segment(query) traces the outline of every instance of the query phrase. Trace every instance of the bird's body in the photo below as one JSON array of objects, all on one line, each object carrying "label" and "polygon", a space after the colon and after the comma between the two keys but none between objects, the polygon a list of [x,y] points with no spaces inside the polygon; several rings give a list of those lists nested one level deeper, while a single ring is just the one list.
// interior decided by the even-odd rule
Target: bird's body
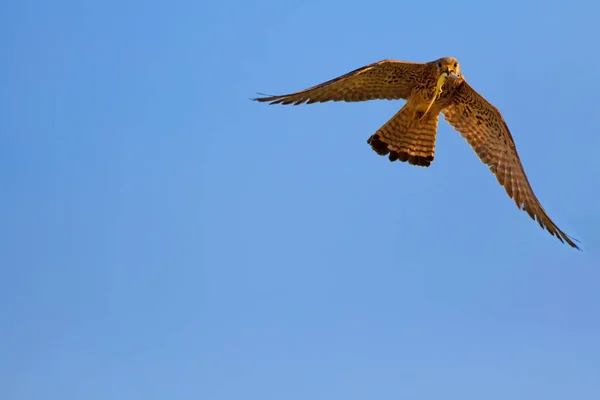
[{"label": "bird's body", "polygon": [[523,169],[511,134],[500,112],[472,88],[463,77],[457,59],[445,57],[428,63],[420,63],[386,60],[371,64],[324,83],[302,91],[285,95],[261,97],[254,100],[276,104],[295,104],[335,101],[363,101],[375,99],[405,99],[406,103],[392,118],[370,137],[367,141],[378,155],[387,155],[390,161],[398,160],[425,167],[429,166],[434,158],[437,127],[440,113],[469,142],[483,163],[488,165],[510,197],[514,199],[518,207],[523,209],[544,228],[560,240],[566,242],[573,247],[578,248],[571,238],[557,227],[548,216],[533,192]]}]

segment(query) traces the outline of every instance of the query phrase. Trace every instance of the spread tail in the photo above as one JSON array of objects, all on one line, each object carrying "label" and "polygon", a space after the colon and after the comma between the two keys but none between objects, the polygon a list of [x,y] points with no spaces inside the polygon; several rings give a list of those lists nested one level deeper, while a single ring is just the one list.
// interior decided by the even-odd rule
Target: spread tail
[{"label": "spread tail", "polygon": [[427,114],[425,118],[420,119],[410,110],[403,108],[375,133],[367,141],[379,155],[389,155],[390,161],[400,160],[404,162],[408,161],[411,164],[426,167],[430,165],[434,158],[436,134],[439,113],[435,115]]}]

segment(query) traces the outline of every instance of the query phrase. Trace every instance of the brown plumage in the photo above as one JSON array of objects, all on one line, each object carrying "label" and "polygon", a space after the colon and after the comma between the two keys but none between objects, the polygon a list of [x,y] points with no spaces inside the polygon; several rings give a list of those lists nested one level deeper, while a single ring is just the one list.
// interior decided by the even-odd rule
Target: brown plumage
[{"label": "brown plumage", "polygon": [[500,112],[468,84],[462,75],[457,60],[449,56],[427,63],[420,63],[386,60],[371,64],[326,82],[305,90],[285,95],[261,97],[253,100],[275,104],[298,104],[333,101],[363,101],[377,99],[405,99],[406,103],[393,117],[374,134],[367,141],[378,155],[388,155],[390,161],[400,160],[415,165],[426,167],[433,163],[438,117],[440,113],[469,143],[483,163],[488,165],[508,194],[515,202],[518,208],[524,210],[553,236],[575,248],[580,249],[570,237],[557,227],[547,214],[536,197],[527,178],[517,152],[513,138]]}]

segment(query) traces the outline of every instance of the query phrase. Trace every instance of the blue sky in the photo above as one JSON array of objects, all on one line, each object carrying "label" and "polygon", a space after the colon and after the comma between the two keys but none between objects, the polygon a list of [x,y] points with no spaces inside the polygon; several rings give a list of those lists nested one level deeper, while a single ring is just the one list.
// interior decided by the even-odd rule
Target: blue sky
[{"label": "blue sky", "polygon": [[[0,219],[0,398],[8,400],[51,399],[263,399],[600,399],[600,274],[599,149],[597,20],[600,10],[594,2],[429,2],[255,2],[63,1],[23,1],[0,5],[1,84],[0,99]],[[249,101],[258,92],[278,94],[303,89],[383,58],[428,61],[444,56],[457,56],[467,81],[501,110],[511,129],[531,183],[550,216],[567,233],[581,240],[583,253],[561,244],[518,209],[460,136],[444,122],[440,123],[435,162],[427,169],[387,161],[373,152],[365,140],[401,107],[403,102],[330,103],[293,107],[271,106]]]}]

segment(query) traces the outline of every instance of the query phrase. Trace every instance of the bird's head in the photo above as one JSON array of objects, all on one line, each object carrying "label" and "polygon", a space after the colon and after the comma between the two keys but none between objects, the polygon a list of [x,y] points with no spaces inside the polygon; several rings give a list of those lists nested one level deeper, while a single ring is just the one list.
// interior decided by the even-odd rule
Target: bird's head
[{"label": "bird's head", "polygon": [[437,68],[439,76],[442,76],[443,73],[447,76],[455,78],[461,78],[460,66],[458,62],[455,58],[451,57],[445,57],[439,59],[434,62],[436,68]]}]

